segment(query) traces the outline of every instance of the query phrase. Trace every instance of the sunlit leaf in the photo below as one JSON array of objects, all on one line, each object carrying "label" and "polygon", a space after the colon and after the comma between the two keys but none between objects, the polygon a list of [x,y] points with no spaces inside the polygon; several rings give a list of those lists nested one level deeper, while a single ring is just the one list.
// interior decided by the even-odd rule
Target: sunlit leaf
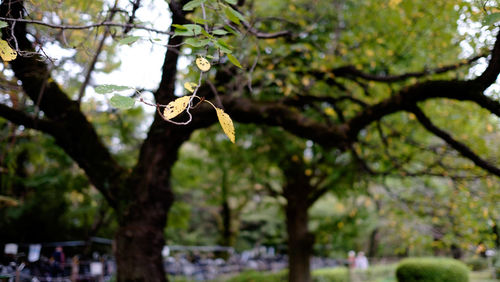
[{"label": "sunlit leaf", "polygon": [[487,25],[492,25],[500,21],[500,12],[495,12],[497,13],[493,13],[486,16],[484,20],[484,24]]},{"label": "sunlit leaf", "polygon": [[124,86],[107,84],[105,85],[100,85],[94,88],[95,92],[99,94],[105,94],[109,93],[122,91],[131,89],[133,88],[128,86]]},{"label": "sunlit leaf", "polygon": [[123,45],[126,44],[131,44],[135,42],[141,38],[140,36],[131,36],[124,38],[118,41],[118,43]]},{"label": "sunlit leaf", "polygon": [[189,38],[184,41],[185,43],[194,47],[203,47],[209,44],[210,40],[208,39],[202,39],[202,40],[195,38]]},{"label": "sunlit leaf", "polygon": [[0,38],[0,55],[4,62],[5,61],[11,61],[17,58],[17,52],[12,49],[7,42],[8,41],[2,40]]},{"label": "sunlit leaf", "polygon": [[195,61],[196,64],[199,69],[203,72],[206,72],[211,69],[210,68],[211,66],[209,61],[202,57],[198,57]]},{"label": "sunlit leaf", "polygon": [[192,82],[185,82],[184,84],[184,88],[191,92],[192,94],[198,85],[196,83]]},{"label": "sunlit leaf", "polygon": [[135,100],[129,97],[124,96],[120,95],[114,95],[110,100],[110,104],[114,107],[120,109],[128,109],[133,107],[135,103]]},{"label": "sunlit leaf", "polygon": [[237,4],[237,0],[224,0],[225,2],[230,4],[235,5]]},{"label": "sunlit leaf", "polygon": [[234,142],[235,144],[235,131],[233,123],[229,115],[219,108],[215,108],[218,118],[220,124],[224,132],[233,144]]},{"label": "sunlit leaf", "polygon": [[4,21],[0,21],[0,28],[3,28],[8,26],[8,24]]},{"label": "sunlit leaf", "polygon": [[182,9],[185,11],[191,11],[195,8],[199,6],[206,1],[204,0],[192,0],[184,5]]},{"label": "sunlit leaf", "polygon": [[232,53],[232,47],[230,46],[220,39],[219,40],[213,41],[214,45],[223,52],[226,53]]},{"label": "sunlit leaf", "polygon": [[238,25],[242,24],[241,23],[240,20],[243,21],[244,21],[244,19],[242,15],[238,12],[230,7],[226,6],[224,9],[224,12],[227,18],[232,22]]},{"label": "sunlit leaf", "polygon": [[224,35],[228,34],[228,32],[224,30],[218,29],[211,32],[215,35]]},{"label": "sunlit leaf", "polygon": [[166,119],[171,119],[177,116],[181,113],[188,107],[191,97],[189,96],[184,96],[179,98],[178,98],[168,104],[167,105],[165,109],[163,114]]},{"label": "sunlit leaf", "polygon": [[194,24],[186,24],[181,26],[175,25],[177,26],[172,25],[177,28],[176,29],[174,32],[174,35],[181,36],[196,36],[201,34],[202,28],[201,26]]},{"label": "sunlit leaf", "polygon": [[231,54],[227,54],[227,56],[230,62],[236,66],[240,68],[243,68],[240,63],[237,59],[236,57]]}]

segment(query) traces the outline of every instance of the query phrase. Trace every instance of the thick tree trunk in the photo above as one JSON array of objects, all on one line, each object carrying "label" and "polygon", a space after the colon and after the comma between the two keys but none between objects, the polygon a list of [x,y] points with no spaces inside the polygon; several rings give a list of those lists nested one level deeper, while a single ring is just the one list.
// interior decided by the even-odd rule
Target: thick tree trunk
[{"label": "thick tree trunk", "polygon": [[310,259],[312,252],[313,240],[314,242],[313,235],[308,230],[308,210],[307,201],[303,201],[300,198],[295,201],[288,201],[286,208],[287,231],[288,235],[289,276],[289,282],[307,282],[311,281],[310,266]]},{"label": "thick tree trunk", "polygon": [[117,281],[166,281],[166,274],[163,265],[163,260],[161,255],[161,251],[165,243],[163,232],[165,224],[154,224],[148,218],[141,220],[133,220],[122,223],[115,236],[115,254],[117,266]]},{"label": "thick tree trunk", "polygon": [[312,254],[312,248],[314,239],[312,234],[308,231],[308,210],[310,206],[309,195],[313,189],[310,187],[309,178],[304,173],[304,168],[301,162],[293,162],[283,166],[287,182],[283,189],[283,196],[287,199],[287,204],[285,208],[288,240],[289,274],[289,282],[307,282],[311,281],[310,266],[310,258]]}]

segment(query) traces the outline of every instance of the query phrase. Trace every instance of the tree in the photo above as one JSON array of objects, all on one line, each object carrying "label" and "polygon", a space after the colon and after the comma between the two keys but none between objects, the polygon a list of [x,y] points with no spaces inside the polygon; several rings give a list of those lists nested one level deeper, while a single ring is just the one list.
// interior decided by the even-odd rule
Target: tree
[{"label": "tree", "polygon": [[[215,18],[225,17],[230,23],[230,31],[253,35],[249,37],[234,37],[234,44],[247,44],[246,40],[267,39],[262,53],[258,41],[255,48],[239,48],[246,57],[257,62],[242,60],[242,64],[248,67],[251,77],[226,64],[208,73],[210,80],[198,88],[196,95],[220,106],[237,122],[278,126],[300,137],[311,140],[324,148],[344,152],[365,147],[364,138],[372,123],[395,115],[398,124],[404,126],[406,113],[411,113],[428,132],[440,138],[477,166],[500,177],[500,170],[491,162],[477,155],[469,145],[437,126],[434,120],[446,117],[427,108],[443,106],[443,99],[472,103],[468,108],[472,113],[481,107],[496,116],[500,116],[500,102],[485,92],[496,80],[500,71],[500,35],[487,37],[486,43],[472,35],[460,36],[456,29],[461,16],[476,22],[487,14],[489,35],[496,33],[494,3],[486,2],[478,7],[475,2],[447,1],[430,5],[428,1],[388,1],[381,10],[378,1],[336,1],[334,5],[305,1],[280,2],[276,1],[251,2],[227,0],[223,13],[214,13]],[[118,280],[161,281],[166,280],[160,252],[164,244],[163,232],[168,212],[174,199],[170,183],[171,169],[176,160],[179,148],[195,130],[209,126],[215,122],[213,108],[203,105],[191,110],[192,121],[182,126],[167,122],[157,113],[141,145],[136,162],[130,169],[118,161],[104,144],[81,107],[81,101],[97,58],[93,61],[79,93],[69,94],[51,77],[51,70],[34,49],[39,40],[32,31],[44,21],[25,19],[24,1],[3,0],[0,10],[0,19],[6,22],[2,38],[20,55],[9,64],[23,91],[40,109],[42,115],[34,117],[6,102],[0,103],[0,116],[25,128],[36,129],[52,136],[57,144],[84,170],[89,180],[101,193],[115,211],[119,227],[115,237]],[[187,1],[169,1],[169,7],[176,32],[189,36],[191,30],[198,40],[209,39],[208,45],[219,54],[231,52],[225,45],[232,38],[214,33],[217,29],[182,8]],[[170,36],[163,66],[161,82],[155,92],[153,106],[166,105],[177,97],[174,93],[178,71],[178,60],[182,50],[183,36]],[[48,25],[60,31],[63,39],[65,29],[75,28],[79,30],[100,26],[104,46],[106,36],[118,31],[125,34],[134,28],[146,28],[134,24],[135,14],[141,3],[135,0],[130,11],[118,23],[112,22],[114,14],[122,11],[115,8],[108,11],[106,21],[92,25],[80,26]],[[486,69],[478,75],[467,77],[463,69],[484,57],[488,57]],[[460,49],[455,40],[464,40],[476,56],[462,61],[458,59]],[[197,13],[205,14],[203,1],[191,1]],[[4,59],[12,59],[12,52],[4,48]],[[235,57],[223,55],[218,61],[229,60],[235,62]],[[187,120],[188,114],[182,114],[178,119]],[[286,20],[274,20],[277,15]],[[490,50],[483,53],[482,46]]]}]

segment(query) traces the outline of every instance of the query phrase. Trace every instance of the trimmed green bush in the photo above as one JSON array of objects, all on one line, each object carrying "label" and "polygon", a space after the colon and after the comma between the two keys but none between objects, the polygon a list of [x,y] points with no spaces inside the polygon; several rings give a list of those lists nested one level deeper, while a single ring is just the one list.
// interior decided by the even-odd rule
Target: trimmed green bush
[{"label": "trimmed green bush", "polygon": [[488,268],[488,262],[485,258],[477,257],[472,257],[466,261],[467,266],[473,271],[477,271],[484,270]]},{"label": "trimmed green bush", "polygon": [[396,277],[399,282],[469,282],[469,271],[466,265],[459,261],[453,259],[443,258],[408,258],[410,259],[405,259],[400,262],[396,270]]}]

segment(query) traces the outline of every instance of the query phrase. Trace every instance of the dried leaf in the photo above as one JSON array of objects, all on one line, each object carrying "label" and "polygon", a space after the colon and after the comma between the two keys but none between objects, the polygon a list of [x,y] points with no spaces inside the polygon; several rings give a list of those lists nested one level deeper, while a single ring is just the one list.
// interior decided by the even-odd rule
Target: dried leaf
[{"label": "dried leaf", "polygon": [[184,88],[191,92],[192,93],[193,93],[198,85],[196,83],[192,82],[185,82],[184,84]]},{"label": "dried leaf", "polygon": [[16,59],[17,55],[16,51],[15,51],[11,48],[7,42],[8,41],[2,40],[0,38],[0,55],[4,62],[5,61],[11,61],[15,59]]},{"label": "dried leaf", "polygon": [[197,66],[202,72],[206,72],[210,70],[211,65],[210,65],[209,61],[202,57],[200,57],[196,59],[195,62]]},{"label": "dried leaf", "polygon": [[181,113],[188,107],[191,96],[183,96],[169,103],[164,110],[164,117],[167,119],[171,119],[175,117]]},{"label": "dried leaf", "polygon": [[232,143],[235,143],[235,131],[233,123],[229,115],[219,108],[215,108],[219,121],[220,124],[223,130]]}]

